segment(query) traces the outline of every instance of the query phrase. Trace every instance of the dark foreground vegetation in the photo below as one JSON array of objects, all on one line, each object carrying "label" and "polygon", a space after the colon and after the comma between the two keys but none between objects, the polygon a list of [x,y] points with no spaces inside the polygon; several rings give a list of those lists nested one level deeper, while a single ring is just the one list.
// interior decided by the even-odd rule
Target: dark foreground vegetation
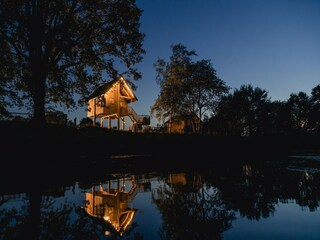
[{"label": "dark foreground vegetation", "polygon": [[253,158],[257,160],[267,158],[270,160],[294,154],[316,152],[320,151],[320,136],[316,135],[283,135],[261,136],[242,137],[238,136],[228,137],[193,134],[186,135],[182,134],[148,133],[136,133],[125,131],[120,131],[97,127],[90,127],[76,128],[67,126],[48,124],[43,128],[35,127],[29,123],[19,122],[1,121],[0,128],[1,135],[0,139],[2,156],[3,161],[8,163],[13,162],[32,163],[34,161],[42,165],[53,163],[73,164],[80,161],[104,161],[107,159],[121,159],[125,156],[136,156],[158,158],[162,161],[174,164],[174,161],[180,161],[180,164],[198,164],[203,162],[210,163],[230,159],[238,161],[245,158]]}]

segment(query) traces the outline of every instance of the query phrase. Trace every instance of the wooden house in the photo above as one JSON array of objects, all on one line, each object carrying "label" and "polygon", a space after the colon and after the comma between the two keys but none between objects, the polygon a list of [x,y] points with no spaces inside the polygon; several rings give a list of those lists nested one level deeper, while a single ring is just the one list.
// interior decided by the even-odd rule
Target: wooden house
[{"label": "wooden house", "polygon": [[196,116],[192,117],[188,115],[177,115],[170,120],[166,122],[167,128],[168,129],[170,133],[181,133],[185,134],[186,133],[191,133],[195,132],[194,128],[195,129],[199,123],[199,118]]},{"label": "wooden house", "polygon": [[146,115],[139,116],[134,110],[130,104],[138,100],[128,83],[123,77],[119,77],[100,86],[89,96],[88,105],[87,117],[93,118],[93,123],[96,123],[96,118],[100,118],[100,125],[103,126],[104,119],[108,119],[108,128],[111,128],[111,120],[117,120],[117,129],[120,130],[120,129],[125,130],[125,117],[129,117],[133,124],[133,130],[137,129],[137,125],[146,125],[150,124],[150,117],[146,119]]}]

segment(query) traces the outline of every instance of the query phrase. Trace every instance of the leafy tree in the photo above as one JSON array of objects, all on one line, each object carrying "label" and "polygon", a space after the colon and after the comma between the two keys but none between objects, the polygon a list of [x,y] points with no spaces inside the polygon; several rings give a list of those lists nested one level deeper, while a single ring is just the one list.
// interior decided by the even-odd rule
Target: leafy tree
[{"label": "leafy tree", "polygon": [[207,118],[204,127],[207,132],[213,134],[226,135],[240,135],[241,133],[241,129],[239,121],[238,122],[234,116],[238,115],[237,114],[237,110],[235,106],[234,107],[235,104],[233,100],[233,93],[232,95],[231,93],[227,95],[222,97],[218,104],[217,108],[216,109],[216,114],[211,117],[212,118]]},{"label": "leafy tree", "polygon": [[[17,99],[14,91],[12,91],[12,85],[10,81],[13,78],[14,74],[14,61],[10,55],[8,49],[9,51],[9,47],[7,42],[3,41],[3,38],[0,42],[0,62],[3,63],[0,69],[0,119],[2,119],[12,117],[10,113],[8,112],[6,108],[12,106],[13,104],[12,100],[8,101],[7,97],[14,99]],[[0,24],[1,22],[2,10],[1,12],[0,10]],[[0,26],[0,33],[1,31],[1,24]],[[20,103],[21,105],[21,102],[17,102],[15,103]],[[0,5],[2,4],[1,2]]]},{"label": "leafy tree", "polygon": [[2,85],[1,82],[0,81],[0,119],[3,119],[11,117],[11,115],[6,109],[6,108],[9,104],[6,101],[4,96],[6,91],[5,92],[4,86],[2,89],[1,86]]},{"label": "leafy tree", "polygon": [[278,100],[270,102],[265,106],[264,116],[262,122],[263,124],[259,130],[260,134],[275,135],[286,135],[292,131],[292,128],[290,122],[290,111],[287,105],[287,101],[281,101]]},{"label": "leafy tree", "polygon": [[[186,47],[181,44],[171,46],[172,51],[172,55],[170,58],[170,62],[166,63],[163,59],[158,59],[154,66],[156,68],[157,74],[156,80],[160,87],[160,93],[155,103],[151,108],[151,113],[156,115],[157,119],[161,121],[170,120],[175,116],[181,114],[182,110],[181,111],[183,96],[183,86],[185,78],[189,76],[189,66],[192,62],[191,57],[197,54],[193,51],[189,51]],[[169,131],[170,133],[171,126],[169,126]]]},{"label": "leafy tree", "polygon": [[[160,93],[151,109],[151,113],[155,115],[158,120],[166,121],[167,120],[171,121],[172,118],[178,115],[188,115],[192,120],[199,119],[201,121],[206,111],[213,109],[218,98],[229,89],[222,80],[216,76],[216,72],[211,63],[210,60],[193,61],[192,57],[197,56],[196,51],[190,51],[182,44],[171,45],[172,51],[172,55],[169,62],[165,62],[163,59],[159,59],[154,65],[157,72],[157,76],[156,80],[160,87]],[[199,124],[197,127],[194,121],[194,131],[199,131]],[[171,128],[169,127],[169,133]]]},{"label": "leafy tree", "polygon": [[195,131],[199,133],[201,124],[203,117],[207,111],[213,110],[214,111],[216,107],[218,102],[223,95],[229,91],[229,87],[226,86],[225,82],[218,78],[210,60],[202,60],[198,61],[191,65],[191,77],[187,79],[185,86],[185,98],[184,103],[185,109],[189,115],[198,117],[200,121],[199,124],[192,124],[196,127]]},{"label": "leafy tree", "polygon": [[311,106],[310,99],[309,97],[306,93],[302,92],[297,93],[299,94],[292,93],[287,101],[287,105],[289,109],[290,113],[290,119],[292,128],[297,131],[306,131],[308,130],[309,122],[309,117]]},{"label": "leafy tree", "polygon": [[[142,44],[145,35],[139,32],[141,11],[136,5],[134,0],[96,0],[92,1],[78,0],[50,0],[19,1],[0,1],[0,34],[1,42],[0,59],[1,63],[0,76],[3,82],[0,88],[0,93],[7,94],[4,90],[11,89],[18,93],[20,98],[30,104],[33,109],[33,121],[40,124],[45,123],[45,105],[51,103],[55,104],[60,103],[68,108],[77,106],[73,95],[78,93],[81,97],[78,103],[83,104],[86,96],[95,88],[102,83],[103,74],[114,77],[119,74],[114,65],[115,59],[124,69],[122,74],[137,80],[142,77],[134,65],[142,60],[143,49]],[[16,101],[19,96],[6,94]]]},{"label": "leafy tree", "polygon": [[223,97],[217,108],[217,113],[215,117],[215,121],[217,125],[217,131],[224,134],[229,135],[252,135],[261,134],[265,119],[266,115],[267,115],[266,108],[270,102],[267,91],[257,87],[254,88],[251,84],[247,85],[241,85],[239,89],[235,89],[233,94]]},{"label": "leafy tree", "polygon": [[[13,66],[8,66],[8,64],[2,64],[2,66],[0,69],[0,119],[6,119],[11,118],[13,117],[11,113],[6,109],[15,105],[20,106],[22,105],[22,101],[18,98],[18,94],[14,91],[13,90],[13,86],[10,80],[12,78],[14,70],[13,71]],[[2,63],[6,63],[10,62],[4,50],[6,49],[3,45],[3,41],[0,41],[0,62]],[[4,72],[4,74],[1,73]]]},{"label": "leafy tree", "polygon": [[311,94],[310,100],[311,102],[311,106],[309,118],[310,130],[314,132],[319,133],[320,131],[320,85],[317,85],[312,89]]}]

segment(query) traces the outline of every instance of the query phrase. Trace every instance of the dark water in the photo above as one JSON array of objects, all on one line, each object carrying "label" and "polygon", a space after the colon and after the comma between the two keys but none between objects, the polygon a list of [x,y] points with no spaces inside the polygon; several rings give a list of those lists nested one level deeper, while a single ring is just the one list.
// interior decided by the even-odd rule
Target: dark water
[{"label": "dark water", "polygon": [[117,171],[113,172],[106,166],[97,172],[89,170],[85,177],[71,178],[66,181],[60,179],[59,171],[55,174],[56,179],[52,179],[44,184],[39,181],[21,181],[20,184],[3,183],[0,192],[0,239],[228,239],[320,239],[320,213],[319,209],[320,185],[318,168],[288,164],[249,164],[228,166],[212,166],[195,170],[151,170],[144,172]]}]

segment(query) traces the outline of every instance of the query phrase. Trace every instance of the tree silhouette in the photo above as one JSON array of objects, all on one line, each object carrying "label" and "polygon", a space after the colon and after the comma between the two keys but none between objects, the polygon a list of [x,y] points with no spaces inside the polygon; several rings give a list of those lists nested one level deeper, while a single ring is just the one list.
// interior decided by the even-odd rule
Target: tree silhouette
[{"label": "tree silhouette", "polygon": [[320,85],[317,85],[312,89],[311,94],[310,100],[311,102],[311,106],[309,118],[309,125],[310,129],[309,130],[315,133],[319,133],[320,131]]},{"label": "tree silhouette", "polygon": [[[183,85],[185,80],[189,75],[189,64],[190,66],[192,61],[191,57],[196,55],[195,51],[190,51],[183,45],[181,44],[171,45],[172,52],[172,56],[170,58],[170,62],[166,63],[163,59],[158,59],[154,66],[156,70],[157,74],[156,80],[160,87],[160,93],[155,103],[151,108],[151,113],[156,115],[157,119],[161,121],[165,121],[167,120],[171,121],[174,116],[179,115],[182,111],[181,109],[184,96],[183,89]],[[171,126],[169,126],[169,133],[171,129]]]},{"label": "tree silhouette", "polygon": [[[182,44],[171,45],[172,51],[172,55],[168,63],[161,59],[158,60],[154,65],[157,72],[157,76],[156,80],[160,87],[160,93],[155,103],[151,108],[151,113],[156,115],[157,119],[165,121],[167,120],[171,123],[172,118],[176,116],[183,115],[188,116],[193,122],[193,128],[194,132],[199,132],[202,119],[206,111],[210,111],[212,112],[218,99],[229,90],[224,81],[218,78],[210,60],[193,61],[192,57],[197,55],[195,51],[190,51]],[[196,119],[199,119],[200,124],[196,124]],[[169,126],[169,131],[170,133],[171,126]]]},{"label": "tree silhouette", "polygon": [[227,135],[253,135],[260,134],[262,126],[266,116],[266,108],[270,101],[267,91],[257,87],[254,88],[251,84],[247,85],[241,85],[240,89],[235,89],[233,93],[226,96],[222,98],[217,108],[217,112],[215,116],[216,127],[217,131],[223,133]]},{"label": "tree silhouette", "polygon": [[210,113],[215,112],[216,107],[218,102],[223,95],[229,91],[229,87],[221,79],[217,77],[215,69],[214,69],[210,60],[202,60],[196,62],[191,65],[191,77],[187,79],[185,86],[185,91],[184,108],[187,113],[192,116],[198,116],[201,124],[192,124],[196,126],[195,132],[199,132],[202,124],[202,120],[205,113],[209,111]]},{"label": "tree silhouette", "polygon": [[[60,103],[69,108],[75,106],[74,94],[79,94],[81,97],[78,103],[83,104],[87,95],[102,82],[104,74],[114,77],[119,74],[114,65],[115,60],[120,63],[123,69],[122,74],[137,80],[141,77],[139,72],[133,66],[142,60],[142,42],[145,35],[139,32],[141,11],[136,5],[134,0],[122,0],[116,1],[104,0],[98,1],[70,0],[66,1],[62,0],[38,0],[34,1],[0,1],[0,35],[1,41],[0,60],[1,64],[0,75],[3,80],[0,86],[0,94],[5,94],[13,100],[27,100],[33,109],[33,121],[39,124],[45,124],[45,105],[51,103]],[[7,89],[11,89],[19,95],[10,94]]]},{"label": "tree silhouette", "polygon": [[311,107],[310,100],[309,96],[306,93],[302,92],[297,93],[299,94],[292,93],[289,98],[287,102],[287,105],[289,109],[290,113],[290,121],[292,128],[296,131],[307,131],[309,126],[309,114]]}]

